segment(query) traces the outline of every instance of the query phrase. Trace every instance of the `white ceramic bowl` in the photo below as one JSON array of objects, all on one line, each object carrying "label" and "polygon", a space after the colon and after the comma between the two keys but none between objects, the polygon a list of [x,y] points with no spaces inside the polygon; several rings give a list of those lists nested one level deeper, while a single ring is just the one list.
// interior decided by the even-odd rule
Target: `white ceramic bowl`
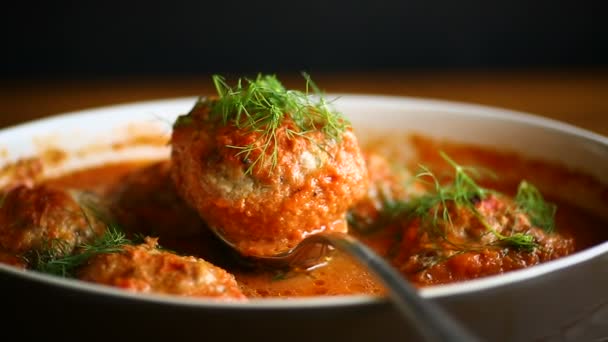
[{"label": "white ceramic bowl", "polygon": [[[236,304],[189,298],[133,294],[116,289],[19,270],[0,264],[0,301],[10,317],[3,321],[3,330],[13,327],[28,326],[19,334],[34,336],[92,334],[96,338],[201,340],[215,338],[252,340],[379,341],[416,336],[412,327],[402,322],[387,300],[364,296],[324,297],[288,300],[268,299]],[[478,335],[487,341],[524,341],[528,340],[565,341],[601,340],[608,338],[608,241],[567,257],[523,270],[461,283],[426,288],[421,291],[423,296],[440,304]],[[500,109],[452,102],[396,97],[342,95],[335,103],[336,107],[350,118],[361,142],[372,136],[415,132],[435,137],[517,151],[526,156],[560,162],[593,175],[604,184],[608,184],[608,139],[572,126],[526,114]],[[107,148],[135,135],[148,134],[170,134],[171,124],[177,115],[188,112],[196,98],[182,98],[107,107],[70,113],[0,130],[0,149],[5,149],[0,166],[16,159],[34,155],[47,148],[59,148],[67,152],[67,160],[46,170],[48,176],[110,160],[167,157],[170,149],[153,144],[127,144],[125,148]],[[604,203],[593,202],[589,207],[605,218],[608,213]]]}]

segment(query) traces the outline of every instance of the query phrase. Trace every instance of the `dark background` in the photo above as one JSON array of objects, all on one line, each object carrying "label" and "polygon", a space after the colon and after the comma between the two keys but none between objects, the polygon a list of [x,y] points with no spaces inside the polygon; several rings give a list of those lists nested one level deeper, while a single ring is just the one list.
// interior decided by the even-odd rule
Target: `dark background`
[{"label": "dark background", "polygon": [[232,72],[276,72],[291,71],[330,72],[447,69],[481,69],[599,67],[608,66],[608,25],[599,1],[470,0],[456,1],[393,0],[385,1],[217,1],[211,2],[197,1],[137,2],[79,2],[50,1],[38,4],[28,2],[5,7],[2,21],[3,51],[0,58],[0,72],[3,78],[94,78],[124,75],[172,75]]}]

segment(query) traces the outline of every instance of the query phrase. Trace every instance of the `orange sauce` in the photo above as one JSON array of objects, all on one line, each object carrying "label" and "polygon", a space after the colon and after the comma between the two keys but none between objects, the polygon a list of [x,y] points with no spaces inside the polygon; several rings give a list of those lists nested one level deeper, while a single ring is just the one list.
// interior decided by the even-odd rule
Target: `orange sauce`
[{"label": "orange sauce", "polygon": [[[279,297],[283,298],[302,296],[363,294],[383,294],[383,288],[368,272],[346,256],[334,251],[326,265],[307,271],[295,271],[273,270],[244,266],[210,233],[206,232],[195,238],[172,242],[171,248],[179,252],[200,256],[234,274],[244,294],[249,297]],[[417,162],[438,170],[447,166],[438,158],[437,150],[441,149],[461,164],[480,166],[491,170],[497,174],[497,180],[484,180],[484,185],[512,195],[516,190],[518,182],[523,178],[536,181],[541,189],[575,184],[593,194],[596,207],[608,207],[608,191],[606,186],[588,176],[554,164],[526,159],[517,154],[458,144],[432,141],[420,136],[412,138],[418,157]],[[574,238],[576,251],[608,240],[608,228],[605,220],[578,205],[577,199],[552,196],[545,196],[557,204],[556,227],[561,235]],[[143,161],[105,165],[69,174],[56,179],[51,179],[46,182],[56,186],[93,190],[103,195],[119,184],[125,176],[151,163]],[[373,233],[363,234],[353,233],[383,256],[389,255],[400,232],[393,226]],[[373,143],[368,149],[374,149]]]}]

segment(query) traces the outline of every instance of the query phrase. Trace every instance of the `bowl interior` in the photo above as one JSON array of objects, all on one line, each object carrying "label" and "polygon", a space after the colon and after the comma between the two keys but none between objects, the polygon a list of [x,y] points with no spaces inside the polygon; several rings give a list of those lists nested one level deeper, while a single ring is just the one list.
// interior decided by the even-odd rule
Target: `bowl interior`
[{"label": "bowl interior", "polygon": [[[505,149],[519,152],[527,157],[560,163],[593,176],[604,184],[608,184],[608,139],[576,127],[526,114],[500,109],[468,104],[422,99],[377,96],[331,95],[336,98],[334,105],[350,119],[360,141],[364,143],[380,136],[404,137],[412,133],[419,133],[430,137]],[[158,159],[168,157],[170,150],[165,144],[171,132],[171,126],[177,115],[187,113],[197,98],[191,97],[114,106],[71,113],[17,126],[0,131],[0,147],[4,152],[0,160],[0,166],[22,158],[36,155],[55,148],[65,152],[65,158],[59,163],[49,165],[44,174],[51,176],[72,170],[109,161],[136,159]],[[608,242],[570,256],[527,269],[461,283],[430,287],[422,290],[423,295],[429,297],[445,297],[502,286],[532,278],[589,260],[608,251]],[[355,296],[336,298],[325,297],[300,299],[287,302],[282,300],[257,300],[247,304],[228,304],[199,300],[195,301],[156,295],[137,296],[143,300],[170,302],[182,305],[227,306],[242,309],[260,307],[347,305],[378,300],[364,296]],[[0,264],[1,270],[39,281],[117,296],[129,297],[134,296],[117,290],[70,280],[58,279],[38,274],[22,273]],[[403,138],[390,147],[413,155],[413,150]],[[146,136],[161,136],[161,140],[133,139]],[[592,209],[606,215],[603,205]],[[7,180],[0,175],[0,185]]]}]

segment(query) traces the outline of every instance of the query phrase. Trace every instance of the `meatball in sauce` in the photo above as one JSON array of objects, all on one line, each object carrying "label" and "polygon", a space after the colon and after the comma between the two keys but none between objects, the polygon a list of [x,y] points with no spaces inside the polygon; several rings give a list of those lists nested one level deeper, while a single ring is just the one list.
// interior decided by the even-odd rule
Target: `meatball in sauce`
[{"label": "meatball in sauce", "polygon": [[[347,232],[346,213],[349,207],[366,193],[367,170],[355,136],[343,117],[318,105],[304,103],[295,108],[289,107],[289,101],[300,99],[275,82],[275,78],[259,78],[250,83],[248,88],[218,92],[221,97],[200,100],[188,115],[179,118],[174,127],[171,143],[172,148],[173,178],[178,191],[189,205],[198,211],[201,217],[240,252],[246,255],[274,255],[293,247],[308,235],[324,231]],[[247,100],[256,96],[263,96],[270,106],[259,106],[257,102]],[[230,107],[231,101],[244,101],[243,109]],[[221,96],[227,92],[233,95]]]},{"label": "meatball in sauce", "polygon": [[78,192],[42,185],[33,187],[23,186],[18,186],[4,194],[0,208],[0,254],[4,255],[3,259],[12,260],[18,265],[25,266],[17,260],[25,260],[25,264],[34,260],[27,260],[31,254],[54,247],[57,254],[66,255],[72,253],[76,247],[93,240],[104,233],[106,227],[104,223],[99,220],[96,213],[91,210],[90,203],[82,203],[86,198]]},{"label": "meatball in sauce", "polygon": [[530,217],[519,209],[510,197],[498,195],[490,195],[474,204],[474,210],[450,203],[447,208],[451,223],[443,220],[434,227],[429,227],[428,222],[424,222],[424,218],[418,218],[404,222],[401,242],[393,262],[404,275],[418,285],[428,285],[461,281],[505,272],[530,266],[567,255],[574,251],[574,240],[556,233],[549,233],[541,228],[532,224]]},{"label": "meatball in sauce", "polygon": [[[604,219],[586,209],[572,198],[553,197],[547,201],[532,184],[532,180],[547,191],[553,185],[563,184],[607,195],[607,187],[589,176],[569,170],[557,164],[523,160],[517,153],[412,137],[384,137],[375,142],[370,135],[362,147],[347,119],[331,108],[308,77],[306,87],[315,90],[313,94],[285,89],[274,76],[260,76],[252,80],[243,79],[231,88],[222,77],[214,76],[217,95],[199,99],[188,113],[178,117],[173,126],[170,158],[110,163],[75,171],[50,180],[34,177],[41,163],[15,163],[13,182],[0,191],[0,262],[140,293],[155,293],[231,301],[249,298],[355,295],[384,295],[385,289],[365,268],[337,249],[329,252],[320,264],[308,269],[273,267],[251,263],[249,256],[269,256],[293,247],[308,235],[327,231],[348,233],[361,240],[398,269],[403,276],[419,287],[463,281],[503,273],[559,258],[608,240]],[[414,156],[398,142],[409,138],[416,150]],[[480,177],[488,169],[497,172],[492,180]],[[94,191],[97,200],[91,203],[86,191]],[[474,167],[457,165],[455,159]]]},{"label": "meatball in sauce", "polygon": [[226,300],[241,300],[245,299],[233,276],[224,270],[209,263],[202,259],[189,256],[181,256],[157,249],[157,239],[147,238],[145,243],[135,246],[126,244],[121,252],[95,255],[78,273],[78,279],[113,286],[135,292],[146,293],[159,293],[185,296],[214,298]]}]

